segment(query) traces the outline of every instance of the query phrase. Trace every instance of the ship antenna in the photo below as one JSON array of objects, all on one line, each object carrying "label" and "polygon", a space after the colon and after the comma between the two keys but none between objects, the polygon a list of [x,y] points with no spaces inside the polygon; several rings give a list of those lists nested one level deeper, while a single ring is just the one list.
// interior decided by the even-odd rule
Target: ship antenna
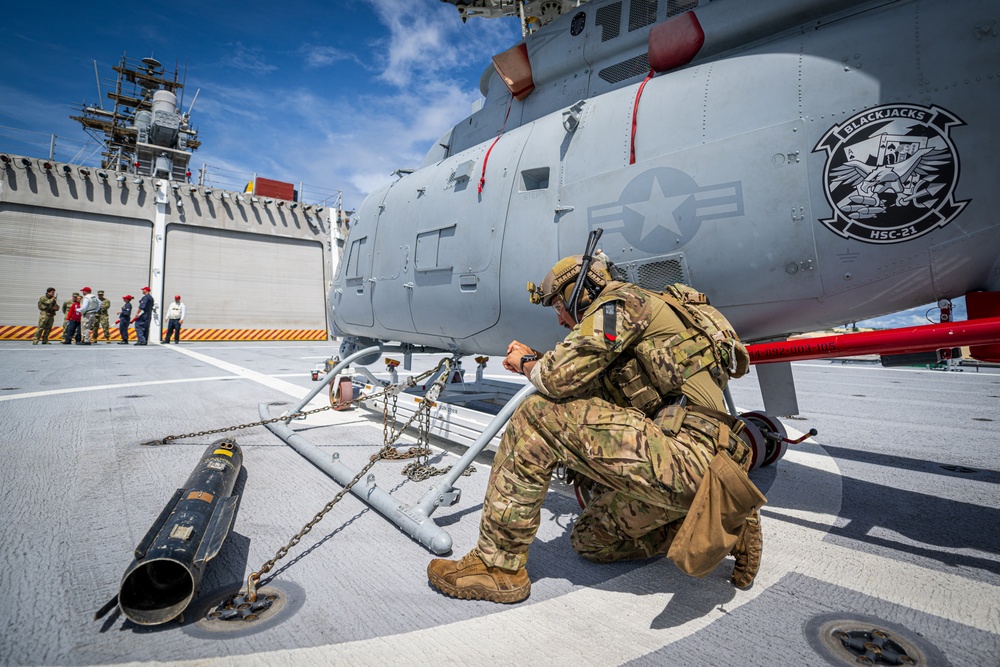
[{"label": "ship antenna", "polygon": [[104,110],[102,98],[102,94],[97,63],[95,58],[93,61],[95,72],[95,78],[97,86],[98,92],[98,102],[101,110]]}]

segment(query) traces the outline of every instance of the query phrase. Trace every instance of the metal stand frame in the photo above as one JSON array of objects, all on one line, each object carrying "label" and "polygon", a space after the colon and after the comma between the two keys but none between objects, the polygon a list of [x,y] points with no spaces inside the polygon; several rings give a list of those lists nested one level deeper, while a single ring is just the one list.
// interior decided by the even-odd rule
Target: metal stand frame
[{"label": "metal stand frame", "polygon": [[[362,501],[376,510],[433,553],[440,555],[451,551],[453,540],[449,533],[438,525],[429,517],[438,507],[455,505],[460,499],[462,492],[453,485],[509,419],[520,403],[537,390],[529,383],[514,395],[511,399],[490,422],[479,437],[447,474],[438,477],[436,482],[417,503],[407,506],[390,494],[377,487],[373,474],[369,474],[364,484],[358,483],[350,491]],[[338,453],[332,456],[293,431],[286,422],[267,424],[268,429],[339,484],[345,487],[357,473],[339,462]],[[294,408],[284,414],[291,414],[299,411],[355,359],[379,351],[378,347],[370,347],[350,355],[333,368],[314,389]],[[262,419],[271,419],[268,403],[260,403],[259,410]]]},{"label": "metal stand frame", "polygon": [[[430,416],[429,433],[466,449],[474,444],[492,417],[524,387],[523,383],[485,379],[472,382],[451,382],[445,385],[429,412]],[[395,398],[396,421],[405,421],[424,405],[420,390],[406,389]],[[360,408],[381,416],[386,406],[387,397],[379,393],[385,384],[378,379],[371,386],[370,396],[358,404]],[[494,436],[492,445],[498,444],[499,436]],[[367,369],[355,368],[358,373],[364,374]],[[359,390],[363,393],[369,391],[366,387]]]}]

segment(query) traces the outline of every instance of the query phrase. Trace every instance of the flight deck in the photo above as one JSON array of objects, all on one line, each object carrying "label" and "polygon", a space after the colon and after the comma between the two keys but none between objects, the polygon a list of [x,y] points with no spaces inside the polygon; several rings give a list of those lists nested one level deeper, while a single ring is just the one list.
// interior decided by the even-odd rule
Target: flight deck
[{"label": "flight deck", "polygon": [[[208,621],[205,616],[221,598],[236,591],[342,488],[262,426],[219,434],[202,432],[259,420],[258,403],[279,415],[315,387],[310,371],[336,352],[330,343],[190,343],[142,348],[98,345],[85,349],[0,342],[0,406],[4,538],[0,543],[0,576],[5,602],[0,609],[0,663],[13,665],[158,663],[414,665],[418,664],[695,665],[849,664],[831,630],[856,638],[882,632],[884,652],[895,646],[920,665],[997,665],[1000,657],[1000,372],[986,367],[955,372],[814,361],[793,363],[801,414],[785,421],[791,438],[815,428],[819,435],[791,448],[784,459],[751,475],[770,502],[763,508],[764,560],[754,587],[744,592],[730,585],[731,558],[703,580],[691,579],[664,558],[603,565],[586,562],[571,550],[568,535],[580,510],[571,488],[554,481],[528,564],[533,589],[527,601],[513,606],[449,599],[429,587],[424,569],[433,555],[372,509],[348,494],[264,577],[263,586],[279,598],[274,610],[254,621]],[[211,443],[233,436],[243,451],[243,468],[234,490],[240,497],[231,535],[206,570],[200,594],[179,621],[153,627],[137,626],[115,610],[96,622],[93,614],[116,593],[134,550],[160,511]],[[290,425],[332,457],[360,470],[383,444],[384,428],[379,411],[322,411]],[[460,482],[461,500],[433,515],[452,538],[454,558],[474,547],[492,451],[489,447]],[[413,482],[399,473],[407,461],[378,461],[361,483],[383,489],[406,502],[417,502],[429,482]],[[753,372],[730,386],[740,410],[763,409]],[[430,463],[447,467],[465,448],[436,439]],[[486,379],[514,380],[493,357],[483,372]],[[199,434],[162,447],[139,444],[185,432]],[[416,355],[413,372],[432,368],[440,356]],[[379,377],[387,377],[383,361],[369,367]],[[330,405],[323,392],[308,407]],[[407,431],[399,443],[414,444],[415,433]]]}]

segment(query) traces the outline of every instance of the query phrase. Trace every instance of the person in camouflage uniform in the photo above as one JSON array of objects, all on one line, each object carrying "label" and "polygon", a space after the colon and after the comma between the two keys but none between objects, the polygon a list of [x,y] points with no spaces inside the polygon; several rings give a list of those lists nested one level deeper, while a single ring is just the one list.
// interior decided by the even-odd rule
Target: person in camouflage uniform
[{"label": "person in camouflage uniform", "polygon": [[[430,584],[451,597],[509,603],[525,600],[531,590],[526,568],[529,547],[540,525],[540,510],[554,471],[561,464],[593,491],[593,497],[576,522],[570,538],[573,549],[589,561],[606,562],[666,555],[704,476],[718,450],[723,421],[728,424],[721,387],[730,376],[719,364],[694,365],[689,376],[667,379],[676,385],[657,405],[680,406],[658,409],[652,417],[624,401],[613,370],[645,350],[655,355],[694,339],[678,341],[688,328],[673,309],[654,294],[630,284],[613,281],[604,263],[594,261],[586,275],[590,297],[581,300],[575,315],[568,307],[581,264],[580,257],[562,259],[546,277],[536,301],[556,309],[560,325],[573,330],[556,348],[542,355],[519,341],[510,342],[504,363],[506,369],[526,375],[538,391],[515,410],[496,453],[484,504],[477,547],[460,560],[434,559],[427,567]],[[739,588],[751,585],[759,565],[761,543],[757,510],[747,519],[732,554],[737,557],[732,579]],[[749,447],[732,434],[723,445],[745,472],[750,464]]]},{"label": "person in camouflage uniform", "polygon": [[54,314],[59,311],[59,306],[56,295],[56,291],[54,287],[50,287],[43,296],[39,298],[37,306],[40,312],[38,326],[33,338],[33,345],[38,344],[40,340],[42,344],[49,344],[49,338],[54,319]]},{"label": "person in camouflage uniform", "polygon": [[110,345],[109,310],[112,302],[104,297],[104,291],[99,289],[97,296],[100,302],[99,312],[95,315],[91,331],[91,337],[94,342],[97,341],[101,328],[103,328],[106,343]]}]

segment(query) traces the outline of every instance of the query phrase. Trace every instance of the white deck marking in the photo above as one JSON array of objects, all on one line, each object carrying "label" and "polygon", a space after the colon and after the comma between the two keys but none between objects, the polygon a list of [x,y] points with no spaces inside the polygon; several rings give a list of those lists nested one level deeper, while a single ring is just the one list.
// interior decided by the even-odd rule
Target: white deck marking
[{"label": "white deck marking", "polygon": [[240,377],[248,379],[296,398],[302,398],[307,394],[308,390],[288,382],[227,362],[199,353],[187,348],[176,346],[168,349],[174,352],[183,354],[200,361],[230,372]]},{"label": "white deck marking", "polygon": [[228,380],[235,379],[232,375],[195,378],[184,378],[180,379],[136,382],[104,385],[97,385],[63,389],[31,392],[0,396],[0,402],[12,400],[33,398],[82,392],[116,389],[122,388],[197,382]]},{"label": "white deck marking", "polygon": [[[29,392],[0,396],[0,402],[14,400],[35,398],[83,392],[107,390],[144,386],[150,386],[196,382],[233,380],[243,376],[235,375],[214,376],[195,378],[187,378],[102,385],[97,385],[63,389],[34,392]],[[288,374],[278,374],[264,377],[278,378],[285,377],[300,377],[302,373],[290,373]],[[306,390],[301,390],[300,397],[305,395]],[[257,381],[256,378],[250,377],[246,379]],[[282,382],[282,386],[290,384]]]}]

